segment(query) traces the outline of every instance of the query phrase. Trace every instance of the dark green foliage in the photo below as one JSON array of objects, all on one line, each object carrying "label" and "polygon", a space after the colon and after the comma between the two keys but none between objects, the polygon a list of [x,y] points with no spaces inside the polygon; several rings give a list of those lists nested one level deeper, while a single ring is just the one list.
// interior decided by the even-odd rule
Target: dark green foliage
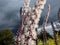
[{"label": "dark green foliage", "polygon": [[58,32],[58,35],[60,35],[60,29]]},{"label": "dark green foliage", "polygon": [[8,45],[12,44],[13,40],[13,34],[9,29],[5,29],[1,31],[0,32],[0,45]]},{"label": "dark green foliage", "polygon": [[[46,33],[46,37],[48,41],[49,38],[53,39],[53,37],[47,32]],[[39,36],[38,34],[38,39],[39,39],[43,41],[43,33],[41,32]]]}]

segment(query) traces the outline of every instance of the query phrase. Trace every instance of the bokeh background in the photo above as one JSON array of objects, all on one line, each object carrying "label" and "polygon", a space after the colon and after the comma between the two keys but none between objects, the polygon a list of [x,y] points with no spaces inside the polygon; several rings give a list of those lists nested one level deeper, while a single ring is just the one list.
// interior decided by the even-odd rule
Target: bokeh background
[{"label": "bokeh background", "polygon": [[[24,1],[25,0],[0,0],[0,30],[7,28],[11,29],[15,34],[19,26],[20,22],[20,18],[19,11],[21,6],[22,8]],[[60,5],[60,0],[47,0],[47,2],[44,9],[43,10],[40,22],[39,23],[39,27],[41,25],[45,16],[47,12],[48,4],[52,5],[51,6],[51,10],[49,18],[48,23],[51,21],[57,21],[58,9],[59,11]],[[34,4],[35,0],[31,0],[30,7],[34,6]]]}]

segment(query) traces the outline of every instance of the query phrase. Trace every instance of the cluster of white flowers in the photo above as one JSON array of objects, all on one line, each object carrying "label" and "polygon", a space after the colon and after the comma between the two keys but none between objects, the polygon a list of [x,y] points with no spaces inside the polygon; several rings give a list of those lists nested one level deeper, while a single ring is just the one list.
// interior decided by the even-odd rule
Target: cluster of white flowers
[{"label": "cluster of white flowers", "polygon": [[21,28],[20,26],[17,32],[17,34],[15,40],[15,45],[24,45],[25,39],[25,35],[23,34],[21,34],[23,29],[24,25],[23,25],[25,21],[24,19],[27,17],[27,13],[30,8],[29,6],[30,0],[24,0],[25,2],[23,5],[21,15],[20,15],[22,19],[21,20]]},{"label": "cluster of white flowers", "polygon": [[[31,27],[32,35],[32,39],[36,39],[35,40],[37,39],[36,27],[37,29],[38,27],[38,23],[40,20],[41,15],[42,11],[42,9],[43,9],[46,2],[46,0],[37,0],[35,5],[31,10],[31,19],[32,23],[30,27]],[[31,43],[31,45],[35,45],[37,44],[35,43],[36,44],[33,43],[34,42],[36,41],[33,40],[32,40],[33,42],[32,42]]]},{"label": "cluster of white flowers", "polygon": [[32,8],[29,7],[30,1],[31,0],[25,0],[25,2],[22,8],[22,14],[23,26],[22,25],[23,29],[22,27],[23,33],[24,34],[20,35],[20,38],[19,39],[21,44],[18,45],[36,45],[35,40],[37,39],[37,35],[36,30],[38,27],[38,23],[40,19],[42,11],[42,9],[43,9],[46,2],[46,0],[36,0],[35,4],[36,5]]}]

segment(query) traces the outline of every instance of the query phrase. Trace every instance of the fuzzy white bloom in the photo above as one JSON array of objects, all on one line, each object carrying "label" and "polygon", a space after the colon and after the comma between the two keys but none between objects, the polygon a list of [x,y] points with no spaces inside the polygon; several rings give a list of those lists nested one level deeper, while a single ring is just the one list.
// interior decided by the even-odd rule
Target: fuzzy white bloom
[{"label": "fuzzy white bloom", "polygon": [[35,19],[36,15],[32,15],[32,19]]},{"label": "fuzzy white bloom", "polygon": [[32,30],[33,39],[37,39],[37,35],[36,37],[37,34],[35,29]]},{"label": "fuzzy white bloom", "polygon": [[33,22],[30,20],[30,17],[28,17],[27,16],[26,21],[25,23],[28,25],[29,25]]},{"label": "fuzzy white bloom", "polygon": [[44,4],[46,4],[46,0],[37,0],[36,3],[37,7],[41,9],[44,9]]},{"label": "fuzzy white bloom", "polygon": [[[36,2],[36,6],[32,8],[32,10],[31,15],[32,13],[31,17],[33,21],[34,19],[34,23],[32,20],[33,24],[32,23],[31,28],[33,39],[38,39],[37,38],[37,34],[35,30],[38,26],[38,22],[39,22],[41,16],[42,10],[43,9],[46,2],[46,0],[37,0]],[[33,41],[35,40],[31,40]],[[33,45],[32,43],[31,45]],[[35,16],[36,16],[36,17],[35,18]],[[30,43],[31,43],[31,42],[30,41]],[[33,42],[33,43],[34,43],[35,42]]]},{"label": "fuzzy white bloom", "polygon": [[25,2],[23,6],[24,7],[29,7],[30,1],[31,0],[25,0]]},{"label": "fuzzy white bloom", "polygon": [[21,45],[24,45],[25,40],[25,36],[23,34],[21,37]]},{"label": "fuzzy white bloom", "polygon": [[28,45],[37,45],[34,43],[36,42],[32,40],[32,39],[31,37],[28,42]]},{"label": "fuzzy white bloom", "polygon": [[[28,45],[26,44],[31,45],[36,45],[35,41],[37,39],[36,27],[37,29],[38,27],[38,23],[40,19],[42,11],[42,9],[43,9],[46,2],[46,0],[36,0],[35,6],[31,9],[30,7],[29,9],[29,6],[30,0],[25,0],[25,2],[22,8],[24,8],[22,10],[23,16],[24,14],[23,18],[22,18],[23,20],[24,16],[28,15],[27,16],[26,19],[24,21],[24,27],[23,28],[24,32],[21,36],[21,45]],[[36,39],[34,40],[32,39]]]},{"label": "fuzzy white bloom", "polygon": [[[30,0],[25,0],[25,2],[22,8],[22,13],[21,17],[22,15],[22,20],[23,20],[25,16],[26,16],[28,11],[30,10],[29,6]],[[18,33],[16,38],[17,44],[14,45],[26,45],[24,44],[25,42],[25,35],[24,34],[22,35],[23,34],[20,35],[21,32],[20,33],[18,29],[18,32],[16,33]],[[24,30],[23,29],[21,30],[20,28],[20,31]],[[25,28],[26,30],[28,29],[26,28]],[[24,28],[24,24],[23,27]],[[30,14],[29,13],[29,15],[30,15]],[[25,21],[25,20],[24,19],[24,21]],[[18,35],[19,35],[19,36],[18,37]],[[18,41],[17,42],[17,40],[18,40]]]},{"label": "fuzzy white bloom", "polygon": [[24,31],[24,35],[29,36],[29,32],[27,27],[27,30]]}]

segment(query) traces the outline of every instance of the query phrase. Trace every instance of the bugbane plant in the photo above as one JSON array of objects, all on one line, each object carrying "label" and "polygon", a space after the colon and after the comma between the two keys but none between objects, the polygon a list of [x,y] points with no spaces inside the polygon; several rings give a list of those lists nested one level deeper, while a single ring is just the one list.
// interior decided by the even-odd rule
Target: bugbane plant
[{"label": "bugbane plant", "polygon": [[[36,30],[38,27],[38,23],[40,19],[42,11],[42,9],[43,9],[46,2],[46,0],[36,0],[35,5],[31,10],[31,19],[30,19],[32,23],[30,24],[31,30],[31,32],[29,32],[33,35],[32,36],[29,40],[29,43],[32,45],[36,45],[35,40],[36,42],[37,37]],[[31,43],[31,41],[32,41],[32,42]]]},{"label": "bugbane plant", "polygon": [[43,22],[42,28],[43,38],[43,45],[47,44],[46,43],[46,32],[45,28],[48,21],[49,16],[50,12],[50,3],[48,6],[48,10]]},{"label": "bugbane plant", "polygon": [[[22,22],[21,23],[22,25],[19,30],[18,32],[19,36],[18,35],[19,39],[18,37],[19,41],[20,42],[16,45],[36,45],[36,43],[35,43],[37,38],[37,34],[36,31],[38,27],[38,23],[40,19],[42,11],[43,8],[44,10],[44,6],[46,2],[46,0],[36,0],[34,7],[32,8],[29,7],[30,0],[25,0],[25,2],[22,8],[21,16],[22,20],[21,18]],[[21,34],[21,32],[22,32],[22,33]]]},{"label": "bugbane plant", "polygon": [[[30,9],[29,6],[30,0],[25,0],[25,3],[24,3],[22,8],[21,9],[20,16],[21,20],[21,24],[17,32],[16,38],[15,41],[15,45],[22,45],[22,42],[24,41],[24,37],[22,33],[22,32],[24,25],[25,20],[27,16],[28,15],[26,15],[29,9]],[[22,40],[23,38],[23,41]]]}]

